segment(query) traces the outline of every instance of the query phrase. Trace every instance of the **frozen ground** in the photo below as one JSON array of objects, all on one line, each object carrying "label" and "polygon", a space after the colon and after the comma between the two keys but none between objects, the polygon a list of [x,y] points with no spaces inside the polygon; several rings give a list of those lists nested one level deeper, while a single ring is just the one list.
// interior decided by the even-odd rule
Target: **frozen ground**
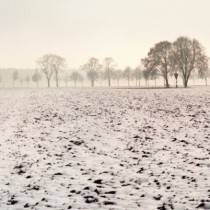
[{"label": "frozen ground", "polygon": [[101,210],[107,209],[112,210],[179,210],[210,209],[210,88],[193,88],[195,89],[147,90],[70,89],[30,90],[0,90],[0,210],[12,210],[35,209],[40,210],[51,209],[62,210],[66,209]]}]

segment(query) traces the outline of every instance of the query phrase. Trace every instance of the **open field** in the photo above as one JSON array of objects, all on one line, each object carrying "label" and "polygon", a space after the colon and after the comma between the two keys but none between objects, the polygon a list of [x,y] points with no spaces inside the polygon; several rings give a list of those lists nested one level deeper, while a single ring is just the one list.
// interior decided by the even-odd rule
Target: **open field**
[{"label": "open field", "polygon": [[210,88],[200,88],[160,90],[110,89],[37,89],[0,90],[0,210],[13,210],[34,209],[38,210],[53,209],[59,210],[70,209],[97,210],[101,209],[118,210],[179,210],[210,209]]}]

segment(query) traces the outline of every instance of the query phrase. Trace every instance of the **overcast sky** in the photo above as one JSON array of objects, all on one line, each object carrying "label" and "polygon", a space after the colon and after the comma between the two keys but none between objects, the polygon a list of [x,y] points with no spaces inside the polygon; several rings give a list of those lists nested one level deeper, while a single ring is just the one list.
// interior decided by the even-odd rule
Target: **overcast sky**
[{"label": "overcast sky", "polygon": [[52,53],[60,55],[66,58],[70,68],[77,68],[83,64],[91,57],[96,57],[102,61],[105,57],[109,56],[113,57],[121,69],[128,65],[135,67],[155,43],[164,40],[173,41],[179,36],[183,35],[198,39],[205,47],[209,56],[210,54],[210,0],[0,0],[0,67],[12,67],[25,68],[30,67],[34,68],[36,59],[46,53]]}]

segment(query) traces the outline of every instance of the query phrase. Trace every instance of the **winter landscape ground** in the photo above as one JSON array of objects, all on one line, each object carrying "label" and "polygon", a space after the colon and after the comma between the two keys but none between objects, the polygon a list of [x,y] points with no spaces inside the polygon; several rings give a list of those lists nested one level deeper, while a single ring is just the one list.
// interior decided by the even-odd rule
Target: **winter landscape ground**
[{"label": "winter landscape ground", "polygon": [[179,210],[210,209],[210,88],[170,89],[147,90],[133,89],[24,89],[14,90],[10,89],[0,90],[0,210],[16,210],[31,209],[42,210],[49,209],[62,210],[66,209],[101,210],[107,209],[112,210]]}]

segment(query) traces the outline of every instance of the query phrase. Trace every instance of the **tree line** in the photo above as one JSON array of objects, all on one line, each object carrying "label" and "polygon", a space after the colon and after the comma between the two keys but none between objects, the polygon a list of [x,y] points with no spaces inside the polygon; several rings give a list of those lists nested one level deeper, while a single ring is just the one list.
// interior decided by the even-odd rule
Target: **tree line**
[{"label": "tree line", "polygon": [[[41,81],[43,78],[42,74],[36,69],[31,77],[28,75],[24,77],[21,76],[19,70],[14,70],[12,75],[13,83],[13,87],[15,87],[15,85],[17,82],[18,81],[20,82],[20,86],[23,87],[23,84],[24,82],[27,83],[27,87],[29,87],[30,80],[31,81],[37,84],[36,85],[38,88]],[[56,85],[58,88],[59,81],[63,80],[63,82],[65,82],[67,88],[69,82],[71,81],[75,82],[74,83],[75,88],[77,86],[77,82],[80,81],[82,86],[83,86],[83,77],[80,73],[76,71],[72,71],[70,74],[66,73],[62,78],[55,77]],[[50,79],[47,79],[48,85],[49,88],[50,86]]]},{"label": "tree line", "polygon": [[[69,81],[73,81],[75,87],[79,81],[83,87],[84,77],[81,75],[82,71],[86,73],[87,78],[90,82],[91,86],[94,87],[96,81],[100,81],[107,80],[107,85],[111,88],[113,80],[117,81],[117,85],[120,86],[120,80],[124,78],[127,82],[127,85],[130,86],[131,81],[135,80],[136,87],[141,85],[141,79],[145,79],[145,85],[149,86],[149,80],[154,80],[156,86],[156,80],[162,77],[164,81],[164,86],[169,89],[170,85],[169,79],[175,77],[176,81],[178,77],[182,79],[183,86],[187,88],[189,79],[193,79],[196,76],[205,80],[207,86],[207,78],[210,77],[209,66],[209,59],[204,48],[198,40],[182,36],[178,38],[173,42],[165,41],[161,41],[152,47],[145,58],[141,59],[139,64],[135,69],[128,66],[124,69],[119,69],[115,60],[111,57],[106,57],[101,63],[96,57],[91,57],[85,64],[81,65],[79,69],[69,73],[66,71],[67,65],[65,58],[54,54],[47,54],[37,59],[36,64],[36,69],[31,78],[27,75],[24,79],[19,77],[19,73],[17,69],[12,74],[14,87],[17,80],[20,80],[21,86],[24,81],[29,84],[30,80],[36,83],[38,88],[43,75],[49,88],[53,77],[58,88],[61,80],[68,86]],[[1,76],[0,81],[1,83]]]}]

